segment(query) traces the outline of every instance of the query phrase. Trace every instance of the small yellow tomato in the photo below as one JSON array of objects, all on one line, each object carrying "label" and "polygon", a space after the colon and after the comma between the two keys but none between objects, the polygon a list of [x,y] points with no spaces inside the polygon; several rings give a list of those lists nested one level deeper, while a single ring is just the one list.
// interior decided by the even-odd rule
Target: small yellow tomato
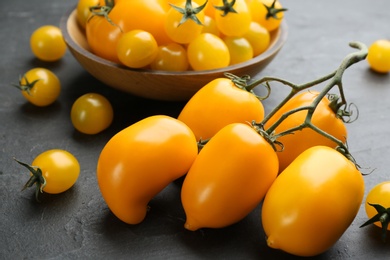
[{"label": "small yellow tomato", "polygon": [[45,61],[50,61],[48,62],[56,61],[60,59],[65,55],[67,48],[66,44],[63,38],[61,30],[57,27],[52,25],[45,25],[35,30],[32,34],[30,38],[30,46],[33,53],[38,59]]},{"label": "small yellow tomato", "polygon": [[117,49],[117,54],[120,62],[127,66],[131,68],[140,68],[145,67],[151,64],[157,55],[158,51],[158,45],[152,34],[146,31],[142,30],[133,30],[123,34],[120,38],[118,42]]},{"label": "small yellow tomato", "polygon": [[[287,11],[282,6],[278,0],[247,0],[249,9],[251,14],[252,20],[258,23],[264,27],[269,31],[276,30],[280,25],[284,17],[284,11]],[[269,7],[270,11],[266,8]]]},{"label": "small yellow tomato", "polygon": [[53,150],[48,150],[38,155],[33,161],[31,165],[26,164],[17,160],[18,163],[30,170],[31,176],[29,180],[25,185],[24,188],[28,188],[35,184],[36,186],[36,198],[38,199],[39,192],[45,192],[51,194],[56,194],[64,192],[72,187],[76,182],[79,176],[80,170],[80,166],[78,161],[73,154],[65,150],[59,149],[51,149]]},{"label": "small yellow tomato", "polygon": [[373,70],[380,73],[388,73],[390,70],[390,40],[377,40],[370,46],[368,51],[367,60],[372,70]]},{"label": "small yellow tomato", "polygon": [[230,58],[230,65],[238,64],[249,60],[253,58],[253,49],[250,43],[247,39],[243,37],[233,36],[225,36],[227,37],[223,38],[224,41],[229,50]]},{"label": "small yellow tomato", "polygon": [[[167,12],[165,20],[165,31],[171,40],[177,43],[184,44],[188,44],[202,32],[204,19],[204,14],[203,10],[197,11],[196,12],[196,8],[200,5],[193,1],[190,8],[186,1],[181,1],[177,3],[176,8],[172,7]],[[188,12],[192,13],[192,17],[196,17],[197,21],[190,18],[191,16],[187,17],[183,22],[182,18],[189,13]],[[176,9],[180,7],[185,14],[184,14]]]},{"label": "small yellow tomato", "polygon": [[[232,8],[235,11],[224,12],[226,11],[216,10],[214,16],[216,23],[219,30],[223,35],[230,36],[241,36],[246,33],[249,28],[251,20],[251,16],[247,4],[244,0],[236,0]],[[224,1],[220,0],[217,5],[217,8],[222,7],[226,10]],[[228,4],[232,3],[230,1]]]},{"label": "small yellow tomato", "polygon": [[184,71],[188,70],[189,66],[186,49],[182,45],[175,43],[170,43],[168,44],[159,46],[156,58],[152,61],[151,66],[153,70],[176,71]]},{"label": "small yellow tomato", "polygon": [[103,96],[99,94],[95,93],[88,93],[79,97],[73,104],[71,110],[71,120],[74,127],[79,131],[86,134],[96,134],[104,130],[110,126],[113,120],[113,109],[110,102]]},{"label": "small yellow tomato", "polygon": [[390,228],[389,221],[390,223],[390,181],[385,181],[376,185],[368,192],[365,203],[365,209],[367,216],[369,219],[363,224],[359,227],[363,227],[372,224],[382,229],[382,240],[384,241],[386,240],[387,232]]},{"label": "small yellow tomato", "polygon": [[230,54],[228,48],[222,39],[215,35],[210,33],[203,33],[198,36],[192,41],[190,43],[187,48],[187,53],[189,62],[193,70],[197,71],[202,70],[209,70],[213,69],[222,68],[228,66],[230,62]]},{"label": "small yellow tomato", "polygon": [[56,75],[48,69],[42,68],[34,68],[25,73],[23,77],[21,78],[17,87],[22,91],[22,95],[31,103],[37,106],[43,107],[51,104],[55,102],[59,96],[61,91],[61,85],[60,81]]},{"label": "small yellow tomato", "polygon": [[271,37],[269,31],[262,26],[258,23],[252,21],[249,30],[242,36],[247,39],[251,45],[253,49],[253,56],[256,56],[266,51],[270,44]]}]

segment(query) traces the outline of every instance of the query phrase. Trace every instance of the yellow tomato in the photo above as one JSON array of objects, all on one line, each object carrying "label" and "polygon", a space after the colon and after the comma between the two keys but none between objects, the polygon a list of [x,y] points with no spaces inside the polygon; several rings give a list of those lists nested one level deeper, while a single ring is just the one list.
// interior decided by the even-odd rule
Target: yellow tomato
[{"label": "yellow tomato", "polygon": [[97,179],[100,190],[105,201],[112,212],[122,221],[129,224],[138,224],[145,218],[150,200],[170,183],[186,174],[198,153],[197,143],[193,133],[185,124],[176,119],[161,115],[156,115],[144,119],[124,129],[111,138],[104,147],[99,157],[97,167]]},{"label": "yellow tomato", "polygon": [[[338,144],[309,128],[305,128],[300,131],[297,131],[292,134],[287,134],[277,139],[283,144],[283,151],[278,152],[278,156],[280,165],[280,172],[284,169],[301,153],[312,146],[323,145],[335,148]],[[347,130],[345,125],[341,118],[340,119],[330,106],[330,100],[325,96],[320,102],[312,116],[311,120],[314,125],[341,141],[345,141],[347,137]],[[265,125],[265,129],[267,129],[279,119],[284,113],[300,107],[311,105],[312,103],[319,94],[317,91],[312,90],[310,91],[303,92],[290,99]],[[302,124],[306,118],[307,110],[303,110],[289,116],[275,129],[274,133],[277,134]]]},{"label": "yellow tomato", "polygon": [[390,223],[390,181],[385,181],[376,185],[368,192],[365,203],[365,209],[367,216],[369,219],[363,224],[359,227],[363,227],[367,225],[372,224],[382,229],[382,240],[384,241],[386,240],[387,232],[390,228],[389,221]]},{"label": "yellow tomato", "polygon": [[51,62],[56,61],[60,59],[65,55],[67,48],[66,44],[63,38],[61,30],[56,26],[50,25],[46,25],[40,27],[34,31],[30,38],[30,46],[33,53],[38,59],[45,61]]},{"label": "yellow tomato", "polygon": [[278,163],[276,153],[270,144],[248,124],[236,123],[226,126],[217,133],[201,150],[187,174],[182,185],[181,198],[186,216],[185,228],[192,231],[202,228],[222,228],[237,222],[244,218],[258,205],[265,195],[268,189],[277,176],[278,170]]},{"label": "yellow tomato", "polygon": [[[218,28],[221,33],[227,36],[241,36],[247,32],[249,28],[251,20],[251,17],[249,9],[245,0],[237,0],[232,7],[236,12],[229,11],[231,12],[220,11],[220,10],[215,11],[214,17]],[[224,1],[220,0],[218,3],[218,7],[224,6]]]},{"label": "yellow tomato", "polygon": [[255,22],[251,22],[249,30],[242,36],[247,39],[251,45],[253,49],[253,56],[255,56],[259,55],[265,51],[266,51],[270,44],[271,37],[269,31],[259,24]]},{"label": "yellow tomato", "polygon": [[43,68],[34,68],[25,73],[25,75],[21,78],[17,87],[22,91],[22,95],[31,103],[37,106],[42,107],[50,105],[55,102],[58,98],[60,94],[61,90],[61,83],[57,76],[51,71],[47,69]]},{"label": "yellow tomato", "polygon": [[356,165],[339,152],[334,149],[324,146],[316,146],[306,150],[287,167],[276,179],[268,191],[263,202],[261,215],[263,228],[267,237],[267,243],[269,247],[282,250],[291,254],[299,256],[313,256],[323,253],[336,243],[350,225],[358,213],[364,194],[364,180]]},{"label": "yellow tomato", "polygon": [[[269,31],[276,30],[280,25],[284,17],[284,11],[287,11],[282,6],[278,0],[247,0],[249,9],[251,14],[252,20],[258,23],[264,27]],[[275,4],[270,13],[264,5],[270,7]]]}]

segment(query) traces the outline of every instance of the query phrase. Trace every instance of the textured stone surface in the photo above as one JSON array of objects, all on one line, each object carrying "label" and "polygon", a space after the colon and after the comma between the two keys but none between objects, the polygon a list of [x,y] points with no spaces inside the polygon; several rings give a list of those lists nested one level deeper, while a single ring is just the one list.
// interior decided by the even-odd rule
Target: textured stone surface
[{"label": "textured stone surface", "polygon": [[[218,230],[186,231],[183,227],[185,216],[180,203],[180,185],[173,183],[150,202],[151,209],[143,223],[135,226],[125,225],[110,213],[101,196],[97,186],[95,174],[96,163],[101,149],[111,136],[126,126],[149,115],[162,114],[177,116],[184,103],[159,102],[141,99],[112,90],[91,77],[68,52],[60,62],[46,63],[35,60],[29,48],[29,37],[34,29],[45,24],[58,24],[63,13],[76,4],[76,0],[15,0],[0,2],[0,92],[0,259],[161,259],[276,259],[294,259],[294,257],[267,247],[259,218],[260,206],[244,220],[230,227]],[[389,0],[366,1],[362,0],[321,0],[311,1],[281,1],[289,10],[286,15],[289,31],[288,41],[274,61],[259,75],[252,75],[255,79],[264,76],[276,76],[298,83],[307,82],[332,72],[352,49],[347,45],[351,41],[358,40],[368,45],[376,39],[389,37]],[[365,172],[375,171],[366,178],[366,194],[376,183],[390,179],[388,153],[390,146],[389,131],[390,113],[390,75],[377,75],[370,71],[366,62],[361,62],[346,71],[343,82],[348,100],[359,106],[360,115],[359,120],[348,126],[350,149]],[[69,191],[56,196],[43,194],[40,204],[35,202],[33,189],[20,192],[28,174],[13,161],[13,157],[29,162],[39,153],[52,148],[68,149],[79,159],[81,166],[81,175],[76,185]],[[315,259],[384,259],[390,255],[390,247],[380,242],[380,229],[374,227],[358,228],[367,219],[362,205],[357,217],[348,230],[331,249]],[[80,95],[92,91],[102,93],[112,101],[116,113],[113,126],[103,133],[93,136],[82,135],[74,130],[69,119],[69,111],[74,100]],[[63,90],[59,100],[49,108],[36,108],[26,102],[17,90],[9,85],[17,82],[19,75],[36,66],[47,67],[57,74],[62,82]],[[280,86],[273,89],[272,97],[264,103],[267,111],[283,97],[285,87]]]}]

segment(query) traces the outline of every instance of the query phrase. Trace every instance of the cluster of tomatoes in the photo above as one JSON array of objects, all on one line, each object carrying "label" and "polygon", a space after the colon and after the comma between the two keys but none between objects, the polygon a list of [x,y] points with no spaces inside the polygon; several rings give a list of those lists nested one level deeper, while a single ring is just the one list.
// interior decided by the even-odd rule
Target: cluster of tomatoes
[{"label": "cluster of tomatoes", "polygon": [[[241,220],[262,202],[261,218],[268,245],[296,255],[307,256],[319,254],[333,245],[349,226],[358,212],[364,193],[364,184],[362,176],[355,164],[336,149],[336,144],[329,139],[308,128],[301,129],[293,134],[279,136],[276,143],[262,130],[272,128],[273,136],[295,127],[305,120],[308,111],[298,109],[311,105],[321,93],[312,90],[299,93],[282,106],[271,116],[265,115],[262,102],[252,92],[237,84],[236,77],[217,78],[201,88],[187,103],[177,118],[161,115],[148,117],[124,129],[111,138],[102,151],[97,163],[97,177],[99,188],[110,210],[121,220],[132,225],[142,222],[147,212],[149,201],[172,181],[184,176],[181,194],[182,203],[186,216],[185,228],[189,230],[226,227]],[[80,170],[79,161],[70,153],[59,148],[39,154],[30,165],[17,161],[31,172],[31,177],[24,187],[36,184],[37,192],[58,193],[68,190],[77,180]],[[87,93],[75,101],[70,112],[71,121],[76,129],[87,134],[96,134],[107,128],[112,122],[113,112],[110,102],[104,97],[95,93]],[[49,106],[57,99],[61,89],[60,81],[52,72],[44,68],[34,68],[21,77],[18,86],[27,100],[36,106]],[[31,38],[31,48],[36,57],[45,61],[55,61],[64,55],[66,48],[58,27],[44,26],[35,31]],[[345,141],[347,134],[345,125],[331,105],[332,100],[326,95],[317,105],[311,119],[312,123],[336,139]],[[373,223],[386,229],[388,224],[390,204],[383,199],[389,197],[390,187],[389,183],[382,183],[372,189],[366,199],[366,212],[370,220],[361,226]],[[370,46],[367,60],[374,70],[382,72],[389,71],[389,41],[381,41]],[[101,22],[103,29],[107,20],[96,17],[89,21]],[[320,236],[312,226],[326,226]],[[218,6],[227,1],[209,1],[214,4],[203,7]],[[142,5],[145,1],[118,1],[114,4],[134,2]],[[254,0],[245,2],[248,6],[261,3]],[[279,152],[276,144],[283,144],[283,150]],[[146,14],[138,11],[133,16]],[[84,16],[86,26],[89,15]],[[288,112],[297,111],[284,118]],[[151,4],[162,1],[146,1]],[[120,23],[112,18],[114,25]],[[109,23],[110,28],[119,29]]]},{"label": "cluster of tomatoes", "polygon": [[78,22],[85,29],[87,41],[92,52],[105,59],[134,68],[150,68],[156,70],[176,71],[217,69],[249,60],[265,51],[269,46],[271,38],[270,33],[278,28],[283,18],[283,11],[285,11],[277,0],[208,0],[148,0],[115,0],[79,0],[77,11]]}]

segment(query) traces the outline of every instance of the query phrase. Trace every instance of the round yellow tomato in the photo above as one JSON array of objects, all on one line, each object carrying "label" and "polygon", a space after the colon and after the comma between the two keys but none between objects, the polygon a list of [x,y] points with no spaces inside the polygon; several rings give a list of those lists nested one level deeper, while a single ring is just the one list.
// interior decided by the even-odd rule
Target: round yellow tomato
[{"label": "round yellow tomato", "polygon": [[31,165],[15,160],[20,164],[30,170],[31,176],[29,180],[23,188],[28,188],[35,184],[36,186],[36,198],[38,199],[39,192],[45,192],[51,194],[56,194],[61,193],[71,188],[76,182],[79,176],[80,170],[80,166],[78,160],[70,152],[60,149],[51,149],[53,150],[48,150],[38,155],[33,161]]},{"label": "round yellow tomato", "polygon": [[[280,172],[284,169],[301,153],[312,146],[321,145],[328,146],[334,148],[338,145],[334,142],[309,128],[305,128],[300,131],[296,131],[292,134],[287,134],[277,139],[283,144],[283,151],[277,153],[278,155],[280,166]],[[347,137],[347,130],[345,125],[341,118],[338,117],[336,113],[330,106],[330,100],[326,97],[324,97],[317,107],[311,119],[314,125],[341,141],[345,141]],[[272,125],[285,113],[297,108],[310,105],[318,95],[319,92],[312,90],[298,94],[291,99],[276,113],[275,113],[265,125],[265,129],[267,129]],[[304,122],[307,114],[307,110],[303,110],[289,116],[275,129],[274,134],[280,133],[284,131],[300,125]]]},{"label": "round yellow tomato", "polygon": [[[224,35],[229,36],[241,36],[247,32],[250,26],[251,18],[250,11],[245,0],[236,0],[232,7],[236,12],[231,11],[227,12],[223,11],[219,10],[215,11],[214,17],[218,28],[220,32]],[[220,0],[218,4],[217,8],[224,7],[226,11],[224,1]]]},{"label": "round yellow tomato", "polygon": [[175,43],[170,43],[166,45],[159,45],[156,58],[152,61],[151,66],[153,70],[176,71],[184,71],[188,70],[189,66],[186,49],[182,45]]},{"label": "round yellow tomato", "polygon": [[71,110],[71,120],[74,127],[79,131],[86,134],[96,134],[104,130],[109,127],[113,120],[113,109],[110,102],[103,96],[99,94],[95,93],[88,93],[79,97],[73,104]]},{"label": "round yellow tomato", "polygon": [[[282,6],[278,0],[247,0],[249,9],[251,14],[252,20],[258,23],[264,27],[269,31],[276,30],[280,25],[284,17],[284,11],[287,11]],[[266,8],[269,7],[270,11]]]},{"label": "round yellow tomato", "polygon": [[97,167],[97,180],[103,198],[114,215],[124,222],[130,224],[138,224],[145,218],[150,200],[170,183],[186,174],[196,157],[198,152],[197,142],[190,128],[180,121],[174,118],[162,115],[156,115],[144,119],[124,129],[111,138],[104,147],[99,157]]},{"label": "round yellow tomato", "polygon": [[255,56],[259,55],[265,51],[266,51],[270,44],[271,37],[269,31],[259,24],[255,22],[251,22],[249,30],[242,36],[247,39],[251,45],[253,50],[253,56]]},{"label": "round yellow tomato", "polygon": [[279,249],[291,254],[299,256],[313,256],[323,253],[336,243],[350,225],[358,213],[364,194],[364,180],[356,165],[339,152],[334,149],[324,146],[316,146],[306,150],[289,165],[275,180],[268,191],[263,202],[261,215],[262,223],[267,239],[268,246],[275,249]]},{"label": "round yellow tomato", "polygon": [[389,224],[390,220],[390,181],[385,181],[376,185],[368,192],[365,203],[365,210],[369,220],[359,227],[363,227],[370,224],[373,224],[382,229],[382,240],[384,241],[386,240],[387,232],[390,228]]},{"label": "round yellow tomato", "polygon": [[[199,6],[196,2],[192,2],[191,6],[189,7],[186,1],[182,1],[177,4],[177,8],[171,7],[168,11],[166,15],[165,22],[165,31],[171,40],[177,43],[183,44],[187,44],[194,40],[202,31],[203,27],[204,18],[204,14],[203,10],[198,11],[194,10]],[[184,14],[176,9],[179,8],[185,10],[185,14]],[[192,15],[186,17],[189,11]],[[191,18],[196,17],[197,21]],[[185,20],[182,18],[185,17]]]},{"label": "round yellow tomato", "polygon": [[228,48],[222,39],[215,35],[210,33],[200,33],[194,40],[190,42],[187,48],[187,54],[189,62],[193,70],[197,71],[202,70],[209,70],[213,69],[222,68],[228,66],[230,62],[230,54]]},{"label": "round yellow tomato", "polygon": [[370,46],[368,51],[367,60],[371,68],[375,71],[381,73],[386,73],[390,71],[390,40],[378,40],[373,43]]},{"label": "round yellow tomato", "polygon": [[276,153],[270,144],[248,124],[234,123],[223,128],[203,147],[186,175],[182,186],[181,197],[186,216],[185,228],[192,231],[202,228],[220,228],[228,226],[241,220],[251,212],[262,200],[278,173],[278,163]]},{"label": "round yellow tomato", "polygon": [[238,64],[249,60],[253,58],[253,50],[252,46],[249,41],[245,38],[244,37],[232,36],[227,36],[223,38],[223,39],[225,43],[229,50],[230,58],[230,65]]},{"label": "round yellow tomato", "polygon": [[63,38],[61,30],[57,26],[49,25],[44,26],[40,27],[34,31],[30,38],[30,46],[33,53],[38,59],[45,61],[51,62],[56,61],[60,59],[65,55],[67,48],[66,44]]},{"label": "round yellow tomato", "polygon": [[21,78],[17,87],[22,91],[22,95],[31,103],[37,106],[43,107],[51,104],[55,102],[59,96],[61,91],[61,85],[60,81],[56,75],[48,69],[42,68],[34,68],[25,73],[23,77]]},{"label": "round yellow tomato", "polygon": [[119,59],[122,64],[131,68],[141,68],[145,67],[149,65],[153,62],[156,57],[158,53],[158,45],[153,35],[147,31],[141,30],[132,30],[123,34],[120,38],[117,44],[117,54]]},{"label": "round yellow tomato", "polygon": [[225,126],[232,123],[243,123],[255,121],[258,122],[264,118],[264,107],[260,100],[252,93],[235,85],[231,79],[227,78],[217,78],[204,86],[188,101],[177,118],[188,125],[192,130],[198,140],[206,140],[212,137]]}]

